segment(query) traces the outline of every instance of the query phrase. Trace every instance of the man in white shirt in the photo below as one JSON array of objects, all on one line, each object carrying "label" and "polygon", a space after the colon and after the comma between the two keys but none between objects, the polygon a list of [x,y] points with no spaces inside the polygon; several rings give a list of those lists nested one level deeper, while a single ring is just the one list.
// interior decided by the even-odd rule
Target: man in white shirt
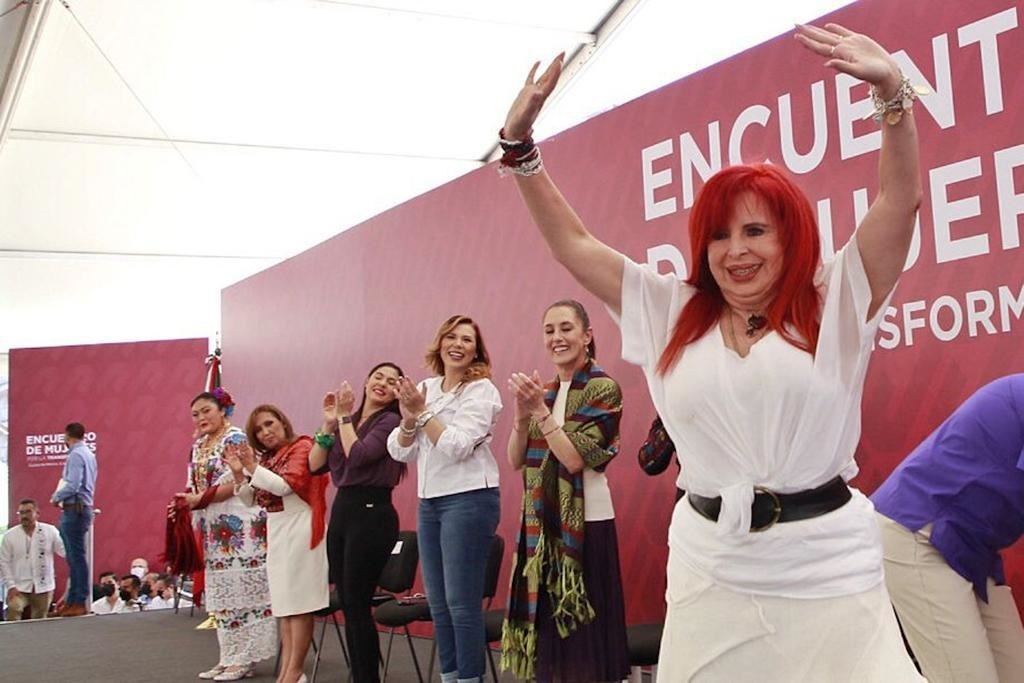
[{"label": "man in white shirt", "polygon": [[9,530],[0,545],[0,582],[6,587],[7,621],[20,620],[26,607],[31,607],[30,619],[45,618],[51,604],[55,585],[53,557],[55,553],[65,558],[65,547],[57,528],[52,525],[38,521],[38,505],[34,499],[22,499],[18,506],[19,525]]},{"label": "man in white shirt", "polygon": [[100,576],[99,583],[103,596],[92,603],[90,611],[96,615],[116,614],[139,611],[138,605],[133,601],[130,591],[123,588],[126,579],[130,581],[137,578],[131,575],[127,575],[120,585],[117,576],[112,572],[105,572]]},{"label": "man in white shirt", "polygon": [[169,586],[166,578],[161,576],[156,579],[152,585],[151,594],[149,602],[146,606],[146,610],[166,609],[174,607],[174,594],[173,589]]}]

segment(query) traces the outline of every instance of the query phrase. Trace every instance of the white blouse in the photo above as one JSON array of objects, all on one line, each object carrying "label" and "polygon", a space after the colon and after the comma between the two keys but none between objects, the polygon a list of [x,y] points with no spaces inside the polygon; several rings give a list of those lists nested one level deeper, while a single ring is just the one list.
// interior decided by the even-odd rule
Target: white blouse
[{"label": "white blouse", "polygon": [[420,389],[426,388],[426,406],[445,427],[436,444],[432,443],[423,429],[419,430],[412,444],[405,448],[398,443],[399,428],[395,428],[388,437],[388,452],[398,462],[417,461],[417,486],[419,498],[432,498],[479,489],[497,487],[499,482],[498,466],[490,447],[496,422],[502,406],[500,393],[489,379],[480,379],[461,385],[454,392],[444,392],[441,388],[443,376],[429,378],[420,383]]},{"label": "white blouse", "polygon": [[[614,509],[609,486],[604,472],[599,472],[589,467],[585,467],[582,471],[584,498],[584,522],[604,521],[614,519]],[[554,420],[559,426],[564,426],[567,399],[572,380],[561,381],[551,413]]]},{"label": "white blouse", "polygon": [[703,496],[724,498],[718,523],[705,519],[684,501],[675,511],[669,539],[676,556],[710,579],[738,591],[793,597],[831,597],[865,591],[882,581],[881,545],[870,502],[856,490],[850,503],[832,513],[808,520],[778,524],[763,532],[749,533],[754,484],[785,493],[815,488],[839,474],[847,481],[858,473],[853,455],[860,436],[860,402],[872,343],[885,303],[870,321],[866,319],[871,293],[855,238],[819,271],[816,280],[823,302],[819,342],[815,357],[798,349],[770,331],[743,358],[727,347],[717,324],[697,342],[687,346],[675,367],[663,378],[655,369],[681,309],[693,294],[693,287],[626,259],[623,281],[621,324],[624,360],[643,366],[653,402],[675,444],[682,464],[678,487]]}]

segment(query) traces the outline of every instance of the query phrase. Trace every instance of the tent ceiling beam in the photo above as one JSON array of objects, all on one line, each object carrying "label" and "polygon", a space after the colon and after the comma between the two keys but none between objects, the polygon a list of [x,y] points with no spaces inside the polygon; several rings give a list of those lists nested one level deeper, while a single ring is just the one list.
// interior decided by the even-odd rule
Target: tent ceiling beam
[{"label": "tent ceiling beam", "polygon": [[38,46],[40,35],[53,0],[34,0],[28,4],[18,41],[8,72],[0,90],[0,152],[6,141],[21,92],[27,77],[34,53]]},{"label": "tent ceiling beam", "polygon": [[599,39],[596,33],[583,32],[510,21],[501,21],[464,15],[436,12],[430,12],[362,3],[343,0],[316,0],[327,5],[343,6],[357,9],[390,14],[402,14],[430,20],[467,22],[496,27],[513,28],[518,31],[529,31],[539,33],[554,34],[580,44],[593,44]]},{"label": "tent ceiling beam", "polygon": [[[595,40],[590,43],[581,44],[565,63],[558,83],[548,100],[545,108],[550,109],[558,99],[570,86],[574,78],[581,73],[585,65],[610,39],[644,0],[620,0],[611,9],[594,32]],[[493,143],[479,161],[484,165],[501,157],[500,145]]]},{"label": "tent ceiling beam", "polygon": [[440,156],[390,153],[368,150],[302,146],[275,145],[180,138],[165,138],[116,134],[74,132],[13,128],[9,134],[13,139],[96,144],[120,144],[124,145],[164,147],[175,145],[188,145],[275,151],[290,151],[386,158],[470,163],[480,165],[480,159]]}]

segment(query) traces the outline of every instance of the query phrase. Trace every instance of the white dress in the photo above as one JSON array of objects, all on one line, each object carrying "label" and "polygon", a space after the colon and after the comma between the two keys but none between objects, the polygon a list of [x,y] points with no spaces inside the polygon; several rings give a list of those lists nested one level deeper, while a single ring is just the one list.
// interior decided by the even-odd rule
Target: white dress
[{"label": "white dress", "polygon": [[256,487],[282,497],[283,511],[268,512],[268,545],[267,568],[273,616],[280,617],[310,613],[326,607],[329,603],[328,566],[325,537],[315,548],[310,548],[313,510],[298,494],[293,492],[284,479],[270,470],[260,466],[253,473],[250,486],[241,489],[239,494],[252,496],[251,487]]},{"label": "white dress", "polygon": [[870,501],[854,489],[852,500],[834,512],[807,520],[778,524],[760,533],[749,532],[753,485],[784,493],[814,488],[839,475],[848,480],[858,472],[853,457],[860,433],[860,403],[872,342],[885,305],[868,321],[871,293],[855,239],[821,269],[816,280],[823,302],[819,342],[814,357],[769,331],[743,358],[727,347],[717,325],[685,349],[678,363],[663,377],[655,369],[681,309],[693,294],[692,287],[626,260],[623,281],[621,322],[624,360],[643,366],[653,401],[682,460],[679,487],[707,497],[722,496],[722,512],[717,524],[699,515],[684,498],[676,506],[669,531],[668,606],[658,676],[673,681],[858,681],[884,683],[921,680],[905,651],[883,583],[881,544]]}]

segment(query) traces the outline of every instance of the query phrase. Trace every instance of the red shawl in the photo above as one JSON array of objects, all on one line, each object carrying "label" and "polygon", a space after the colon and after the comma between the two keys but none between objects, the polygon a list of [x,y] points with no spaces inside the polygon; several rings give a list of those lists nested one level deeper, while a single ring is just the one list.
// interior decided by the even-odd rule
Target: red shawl
[{"label": "red shawl", "polygon": [[[326,524],[326,495],[327,479],[326,475],[313,475],[309,468],[308,457],[313,445],[312,439],[307,436],[300,436],[293,442],[275,451],[261,454],[260,465],[284,479],[294,493],[312,508],[311,549],[317,547],[324,537]],[[283,510],[283,505],[280,497],[256,488],[255,501],[270,512]]]}]

